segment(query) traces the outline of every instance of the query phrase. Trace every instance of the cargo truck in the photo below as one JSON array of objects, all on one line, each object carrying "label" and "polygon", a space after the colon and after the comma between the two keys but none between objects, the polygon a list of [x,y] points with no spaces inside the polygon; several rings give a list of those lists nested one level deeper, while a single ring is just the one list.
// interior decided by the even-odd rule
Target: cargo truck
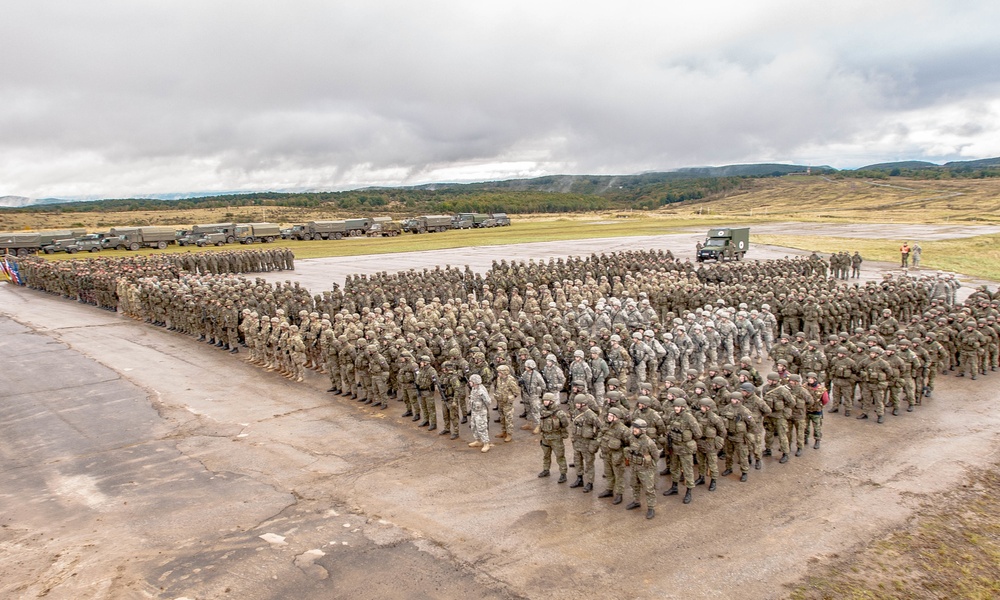
[{"label": "cargo truck", "polygon": [[348,235],[357,237],[358,236],[364,236],[368,231],[373,223],[373,219],[365,217],[367,218],[357,218],[347,219],[345,222],[348,234]]},{"label": "cargo truck", "polygon": [[234,231],[236,239],[241,243],[246,244],[252,244],[256,241],[270,243],[280,236],[280,228],[277,224],[269,223],[248,223],[246,224],[238,224]]},{"label": "cargo truck", "polygon": [[749,228],[717,228],[709,230],[703,247],[698,250],[696,258],[699,263],[709,259],[718,261],[729,260],[741,260],[749,248]]},{"label": "cargo truck", "polygon": [[149,227],[139,227],[134,231],[121,236],[125,243],[125,248],[134,251],[138,250],[143,247],[165,249],[168,245],[176,242],[176,229],[172,227],[151,226]]},{"label": "cargo truck", "polygon": [[235,233],[236,223],[216,223],[214,224],[201,224],[193,226],[191,233],[196,236],[207,233],[213,233],[220,232],[225,234],[226,238],[226,243],[235,243],[236,239]]},{"label": "cargo truck", "polygon": [[399,223],[393,222],[391,217],[375,217],[367,233],[368,237],[393,237],[399,235],[401,228]]},{"label": "cargo truck", "polygon": [[405,223],[403,229],[416,234],[423,233],[442,232],[453,228],[452,221],[452,217],[448,215],[427,215],[408,219]]},{"label": "cargo truck", "polygon": [[292,239],[304,240],[306,241],[313,240],[342,239],[347,233],[347,229],[345,221],[313,221],[308,223],[293,226],[290,235]]},{"label": "cargo truck", "polygon": [[0,233],[0,253],[24,256],[42,251],[46,247],[53,244],[58,240],[74,238],[87,234],[85,229],[73,229],[65,230],[34,232],[14,232]]}]

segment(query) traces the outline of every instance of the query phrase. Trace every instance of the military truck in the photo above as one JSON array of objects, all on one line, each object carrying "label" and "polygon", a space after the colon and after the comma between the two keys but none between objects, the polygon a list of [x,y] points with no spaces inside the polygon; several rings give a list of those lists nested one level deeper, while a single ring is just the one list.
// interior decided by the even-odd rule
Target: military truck
[{"label": "military truck", "polygon": [[240,243],[247,244],[252,244],[256,241],[260,241],[264,243],[270,243],[280,236],[280,228],[277,224],[269,223],[248,223],[246,224],[238,224],[235,230],[235,237]]},{"label": "military truck", "polygon": [[342,239],[347,233],[346,221],[312,221],[308,223],[293,226],[290,235],[292,239],[304,240],[306,241],[313,240]]},{"label": "military truck", "polygon": [[495,226],[511,226],[511,221],[509,217],[506,213],[492,213],[492,217],[495,222]]},{"label": "military truck", "polygon": [[126,249],[134,251],[138,250],[143,247],[165,249],[168,244],[176,243],[176,231],[173,227],[152,226],[148,227],[139,227],[134,231],[121,236],[124,240]]},{"label": "military truck", "polygon": [[373,223],[373,219],[366,217],[364,218],[358,218],[346,219],[345,224],[347,229],[348,235],[357,237],[358,236],[365,236]]},{"label": "military truck", "polygon": [[368,237],[391,237],[399,235],[401,228],[400,224],[393,222],[392,217],[375,217],[367,233]]},{"label": "military truck", "polygon": [[749,248],[749,228],[715,228],[708,231],[704,245],[697,253],[696,259],[699,263],[709,259],[718,261],[729,260],[741,260]]},{"label": "military truck", "polygon": [[404,223],[403,231],[408,231],[415,234],[437,232],[441,232],[452,229],[452,217],[448,215],[426,215],[407,219]]},{"label": "military truck", "polygon": [[86,229],[72,229],[70,230],[62,230],[35,232],[14,232],[0,233],[0,248],[3,254],[12,254],[20,256],[25,256],[42,251],[46,247],[53,244],[58,240],[73,239],[87,234]]},{"label": "military truck", "polygon": [[118,228],[112,228],[107,235],[102,240],[102,247],[105,249],[113,249],[111,250],[124,249],[128,246],[124,236],[130,233],[133,233],[139,229],[136,227],[120,227]]},{"label": "military truck", "polygon": [[103,237],[102,234],[95,234],[88,234],[77,239],[76,242],[80,251],[99,252],[103,249],[102,242]]},{"label": "military truck", "polygon": [[226,233],[222,232],[208,232],[199,234],[194,240],[194,244],[199,247],[204,247],[209,245],[222,246],[226,244]]},{"label": "military truck", "polygon": [[201,224],[193,226],[191,233],[198,235],[206,233],[211,233],[220,232],[226,234],[226,243],[235,243],[236,239],[235,232],[237,225],[236,223],[216,223],[214,224]]},{"label": "military truck", "polygon": [[73,255],[81,250],[75,239],[71,238],[62,239],[56,240],[54,242],[43,247],[44,254],[52,254],[58,252],[65,252]]},{"label": "military truck", "polygon": [[458,213],[456,216],[456,220],[459,225],[457,228],[479,228],[492,226],[487,222],[492,218],[490,214],[481,213]]}]

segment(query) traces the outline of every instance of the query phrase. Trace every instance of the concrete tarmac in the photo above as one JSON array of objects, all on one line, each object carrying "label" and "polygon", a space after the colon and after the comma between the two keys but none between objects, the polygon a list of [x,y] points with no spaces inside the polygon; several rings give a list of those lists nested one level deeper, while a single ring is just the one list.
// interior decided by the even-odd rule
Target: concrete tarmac
[{"label": "concrete tarmac", "polygon": [[[1000,415],[992,408],[1000,372],[976,380],[941,377],[935,395],[916,410],[880,424],[827,414],[822,447],[780,466],[772,457],[743,484],[734,475],[721,480],[715,493],[699,485],[689,506],[659,495],[656,519],[539,477],[541,454],[536,437],[518,428],[513,441],[485,454],[467,447],[469,429],[456,442],[414,426],[399,402],[383,412],[325,392],[328,380],[313,372],[299,385],[192,338],[40,292],[0,284],[0,458],[0,596],[23,598],[503,598],[632,597],[637,598],[780,597],[816,563],[835,557],[902,525],[937,493],[962,483],[967,473],[994,465],[1000,458]],[[294,276],[325,272],[325,283],[306,286],[322,291],[336,272],[327,259],[299,262]],[[414,256],[406,263],[382,256],[351,261],[393,271],[440,258]],[[524,248],[503,246],[480,260],[520,256]],[[585,254],[592,241],[560,243],[568,254]],[[617,243],[642,248],[638,238],[615,238]],[[596,491],[603,489],[599,463]]]}]

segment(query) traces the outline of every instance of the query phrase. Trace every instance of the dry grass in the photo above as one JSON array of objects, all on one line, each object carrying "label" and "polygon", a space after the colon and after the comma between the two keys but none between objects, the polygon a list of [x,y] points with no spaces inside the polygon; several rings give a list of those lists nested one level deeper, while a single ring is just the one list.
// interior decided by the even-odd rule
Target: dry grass
[{"label": "dry grass", "polygon": [[886,599],[940,599],[949,598],[988,599],[1000,597],[1000,483],[1000,476],[995,468],[983,472],[965,486],[950,494],[946,501],[929,501],[917,512],[919,516],[905,529],[891,533],[880,541],[851,553],[849,557],[819,566],[789,596],[795,600],[821,600],[847,598]]},{"label": "dry grass", "polygon": [[920,180],[893,178],[887,181],[872,181],[811,176],[789,176],[754,180],[752,188],[721,199],[687,202],[674,206],[677,211],[709,211],[713,215],[741,216],[777,220],[844,222],[901,222],[905,223],[984,222],[989,223],[1000,222],[1000,179],[978,179]]}]

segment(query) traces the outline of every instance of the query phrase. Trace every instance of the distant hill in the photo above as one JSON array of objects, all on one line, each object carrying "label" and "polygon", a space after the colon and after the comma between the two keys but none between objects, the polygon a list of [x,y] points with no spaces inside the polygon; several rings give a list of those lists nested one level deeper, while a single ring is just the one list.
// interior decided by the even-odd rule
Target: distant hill
[{"label": "distant hill", "polygon": [[904,161],[880,163],[868,165],[857,169],[858,171],[873,170],[910,169],[916,169],[938,167],[937,164],[925,161],[918,161],[912,160],[910,161]]},{"label": "distant hill", "polygon": [[949,168],[975,168],[1000,167],[1000,157],[966,161],[957,161],[945,163],[943,166]]},{"label": "distant hill", "polygon": [[679,169],[675,172],[697,177],[747,177],[780,176],[792,173],[805,173],[808,169],[812,172],[833,172],[837,170],[827,166],[790,165],[785,164],[764,163],[760,164],[742,164],[717,167],[692,167]]},{"label": "distant hill", "polygon": [[9,196],[0,196],[0,207],[17,208],[39,203],[38,202],[28,197],[14,196],[7,195]]}]

